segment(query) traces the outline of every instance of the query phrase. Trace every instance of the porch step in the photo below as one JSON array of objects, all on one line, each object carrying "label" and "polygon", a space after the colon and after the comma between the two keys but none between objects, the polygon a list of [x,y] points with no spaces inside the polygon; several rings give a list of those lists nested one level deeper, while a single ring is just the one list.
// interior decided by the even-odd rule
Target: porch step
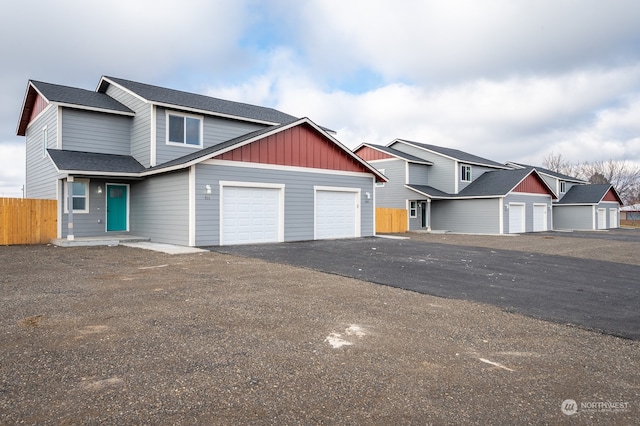
[{"label": "porch step", "polygon": [[77,237],[73,240],[69,240],[65,238],[55,239],[51,239],[51,244],[62,247],[96,246],[116,246],[122,243],[128,243],[149,242],[150,238],[146,237],[126,235],[122,235],[120,236],[111,236],[89,237]]}]

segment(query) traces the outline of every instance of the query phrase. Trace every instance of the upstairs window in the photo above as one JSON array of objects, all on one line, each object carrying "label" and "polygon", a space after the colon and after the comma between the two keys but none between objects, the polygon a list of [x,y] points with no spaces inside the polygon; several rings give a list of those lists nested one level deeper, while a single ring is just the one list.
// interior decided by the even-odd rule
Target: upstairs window
[{"label": "upstairs window", "polygon": [[48,131],[46,126],[45,126],[42,131],[42,158],[45,158],[47,153],[48,143]]},{"label": "upstairs window", "polygon": [[202,147],[202,118],[197,116],[172,113],[167,113],[167,143],[170,144],[182,145],[198,147]]},{"label": "upstairs window", "polygon": [[566,191],[566,182],[564,181],[560,181],[560,193],[565,193]]},{"label": "upstairs window", "polygon": [[461,181],[466,182],[471,182],[472,177],[471,170],[471,166],[469,165],[461,165]]}]

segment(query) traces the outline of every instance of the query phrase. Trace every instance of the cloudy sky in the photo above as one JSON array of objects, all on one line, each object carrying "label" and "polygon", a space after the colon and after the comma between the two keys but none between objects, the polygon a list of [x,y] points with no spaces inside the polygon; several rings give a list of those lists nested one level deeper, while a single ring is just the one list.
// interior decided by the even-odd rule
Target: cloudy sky
[{"label": "cloudy sky", "polygon": [[24,178],[24,140],[15,133],[28,79],[32,79],[94,90],[102,74],[276,108],[296,116],[305,116],[337,131],[337,138],[351,149],[363,142],[385,144],[397,137],[460,149],[498,161],[516,161],[538,164],[552,151],[574,161],[621,159],[640,164],[640,3],[636,0],[391,0],[278,0],[268,1],[246,0],[111,0],[105,3],[82,0],[20,0],[3,6],[0,24],[0,196],[20,196]]}]

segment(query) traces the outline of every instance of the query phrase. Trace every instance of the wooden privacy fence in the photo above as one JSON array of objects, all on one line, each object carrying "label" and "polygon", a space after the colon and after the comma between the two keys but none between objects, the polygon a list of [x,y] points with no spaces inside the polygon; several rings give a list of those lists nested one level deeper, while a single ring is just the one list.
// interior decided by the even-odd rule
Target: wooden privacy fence
[{"label": "wooden privacy fence", "polygon": [[57,212],[56,208],[57,204],[56,200],[32,199],[10,198],[0,198],[0,245],[29,244],[42,244],[47,243],[57,236]]},{"label": "wooden privacy fence", "polygon": [[382,208],[376,208],[376,233],[402,233],[407,231],[408,222],[407,221],[407,211],[404,209]]}]

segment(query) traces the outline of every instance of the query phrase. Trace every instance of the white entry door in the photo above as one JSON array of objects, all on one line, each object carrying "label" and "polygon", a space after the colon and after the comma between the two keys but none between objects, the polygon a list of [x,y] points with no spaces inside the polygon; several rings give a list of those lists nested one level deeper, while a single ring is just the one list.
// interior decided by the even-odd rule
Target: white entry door
[{"label": "white entry door", "polygon": [[509,203],[509,233],[525,233],[525,205],[518,203]]},{"label": "white entry door", "polygon": [[540,232],[547,231],[547,204],[533,204],[533,232]]},{"label": "white entry door", "polygon": [[334,189],[322,189],[316,188],[315,195],[315,239],[351,238],[360,236],[360,220],[359,191],[351,189],[340,190]]},{"label": "white entry door", "polygon": [[283,241],[283,215],[282,188],[238,186],[223,186],[221,201],[221,245],[227,245],[274,242]]}]

